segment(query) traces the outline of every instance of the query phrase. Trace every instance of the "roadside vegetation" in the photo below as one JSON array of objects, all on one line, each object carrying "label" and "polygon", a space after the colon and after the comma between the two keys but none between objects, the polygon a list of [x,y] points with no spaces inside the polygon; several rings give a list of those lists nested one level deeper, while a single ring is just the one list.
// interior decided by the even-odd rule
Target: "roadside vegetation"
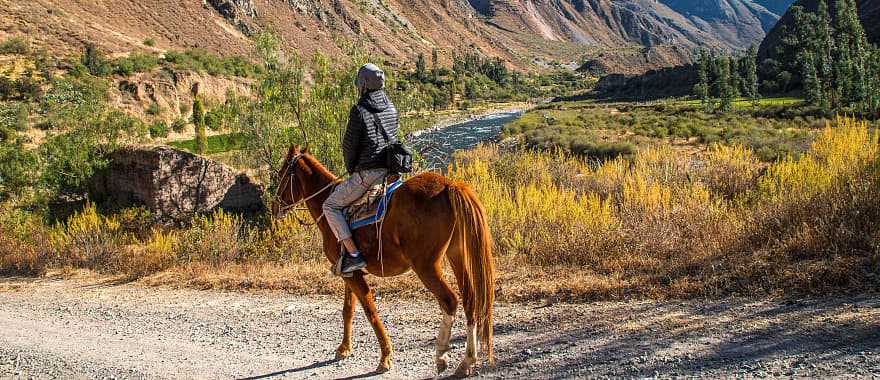
[{"label": "roadside vegetation", "polygon": [[[766,294],[799,294],[875,290],[880,276],[880,159],[877,133],[853,119],[840,119],[820,131],[810,149],[798,159],[784,158],[762,169],[755,152],[737,145],[713,145],[705,159],[684,159],[668,146],[640,151],[631,159],[618,158],[596,166],[562,153],[507,151],[489,145],[461,155],[449,175],[468,182],[477,192],[488,213],[499,268],[501,297],[511,301],[551,296],[577,300],[636,298],[679,298]],[[327,272],[319,235],[314,228],[300,226],[293,217],[258,223],[220,212],[196,218],[186,227],[154,227],[145,211],[134,209],[104,215],[92,204],[63,221],[48,224],[36,214],[4,205],[0,227],[0,272],[37,275],[53,270],[84,268],[150,283],[231,289],[254,288],[283,289],[295,293],[336,291],[338,285]],[[382,292],[418,294],[419,284],[412,278],[380,281]]]},{"label": "roadside vegetation", "polygon": [[[575,102],[543,105],[509,127],[505,133],[525,137],[526,149],[486,146],[460,155],[448,174],[470,184],[480,196],[489,216],[499,269],[499,298],[512,301],[554,296],[573,300],[711,297],[739,294],[797,294],[875,290],[880,275],[880,231],[875,223],[880,217],[880,159],[875,126],[848,118],[829,120],[792,107],[755,104],[734,112],[706,112],[702,106],[671,102],[643,105]],[[231,94],[222,102],[198,96],[172,124],[148,124],[113,107],[107,97],[110,79],[97,70],[110,64],[89,48],[66,64],[41,57],[4,74],[0,118],[0,274],[36,276],[87,270],[146,283],[229,289],[265,288],[299,293],[338,292],[339,281],[329,275],[316,228],[300,226],[293,215],[275,220],[263,215],[248,217],[217,212],[185,220],[163,221],[143,209],[116,209],[88,202],[87,192],[90,176],[106,167],[108,154],[123,144],[147,142],[194,126],[199,138],[177,143],[179,147],[222,156],[248,170],[272,190],[281,156],[290,144],[306,145],[332,170],[341,172],[340,140],[350,105],[356,101],[353,73],[370,58],[353,47],[345,60],[334,62],[320,54],[308,59],[281,53],[278,37],[263,33],[255,39],[260,63],[253,64],[250,94]],[[439,89],[464,89],[450,98],[454,107],[467,99],[467,83],[484,84],[493,101],[495,94],[549,86],[547,75],[514,79],[492,60],[458,57],[455,64],[479,69],[473,73],[424,69],[389,78],[389,89],[404,111],[436,107],[423,96]],[[380,280],[379,291],[423,295],[416,278]],[[133,73],[153,61],[136,57],[130,65]],[[559,89],[534,91],[538,95],[577,88],[580,84],[566,83]],[[416,117],[404,121],[429,125],[430,119]],[[24,48],[12,42],[3,48],[17,53]]]}]

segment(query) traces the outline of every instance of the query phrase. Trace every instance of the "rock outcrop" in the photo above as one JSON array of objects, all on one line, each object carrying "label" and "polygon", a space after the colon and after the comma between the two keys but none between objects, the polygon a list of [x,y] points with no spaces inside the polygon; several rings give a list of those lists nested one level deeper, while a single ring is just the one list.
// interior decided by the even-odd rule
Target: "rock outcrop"
[{"label": "rock outcrop", "polygon": [[258,212],[263,208],[262,197],[262,186],[254,182],[248,176],[218,162],[165,146],[131,146],[119,150],[112,155],[109,167],[93,179],[89,196],[98,203],[109,202],[114,206],[143,205],[159,217],[175,219],[212,211],[219,208],[229,212],[244,213]]},{"label": "rock outcrop", "polygon": [[258,30],[248,21],[258,16],[257,15],[256,6],[253,0],[204,0],[209,4],[219,13],[231,23],[237,27],[246,34],[252,34]]}]

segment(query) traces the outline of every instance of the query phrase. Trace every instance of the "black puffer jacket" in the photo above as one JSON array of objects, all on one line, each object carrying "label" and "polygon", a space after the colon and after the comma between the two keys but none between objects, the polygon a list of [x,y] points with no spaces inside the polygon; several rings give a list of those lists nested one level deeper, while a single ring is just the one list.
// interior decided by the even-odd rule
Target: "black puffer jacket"
[{"label": "black puffer jacket", "polygon": [[[350,112],[349,121],[343,140],[343,151],[346,167],[349,173],[354,173],[359,171],[386,167],[385,158],[382,153],[385,147],[389,146],[379,129],[384,126],[391,143],[397,142],[398,124],[398,112],[383,90],[376,90],[364,94]],[[376,124],[376,115],[382,126]]]}]

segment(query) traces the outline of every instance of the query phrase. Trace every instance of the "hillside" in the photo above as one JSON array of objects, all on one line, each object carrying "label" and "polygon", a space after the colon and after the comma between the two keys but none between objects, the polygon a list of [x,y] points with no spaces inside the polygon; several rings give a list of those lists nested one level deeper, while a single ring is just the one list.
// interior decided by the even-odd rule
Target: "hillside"
[{"label": "hillside", "polygon": [[[761,37],[779,16],[751,0],[716,0],[712,6],[693,0],[620,0],[616,1],[576,0],[397,0],[375,1],[334,0],[188,0],[184,1],[156,0],[148,3],[131,0],[36,0],[28,2],[0,0],[0,37],[25,36],[37,45],[62,54],[77,53],[85,42],[95,42],[98,47],[111,53],[122,54],[138,49],[155,50],[200,48],[214,53],[248,55],[253,51],[248,36],[263,30],[271,30],[280,34],[291,48],[304,55],[320,51],[329,55],[343,53],[347,41],[361,41],[372,54],[386,57],[391,65],[412,62],[419,53],[429,54],[436,47],[442,60],[447,62],[454,53],[475,49],[489,56],[500,56],[517,67],[525,68],[536,62],[571,62],[586,58],[597,58],[613,72],[635,73],[688,61],[693,47],[708,46],[727,50],[744,48]],[[145,46],[144,41],[155,41],[155,46]]]},{"label": "hillside", "polygon": [[779,15],[750,0],[718,0],[706,1],[684,0],[630,0],[616,1],[550,0],[544,1],[522,0],[470,0],[474,7],[494,21],[511,29],[530,32],[555,41],[572,41],[584,44],[609,46],[634,43],[646,46],[675,46],[688,49],[700,45],[732,50],[740,50],[763,38],[765,32],[774,25]]}]

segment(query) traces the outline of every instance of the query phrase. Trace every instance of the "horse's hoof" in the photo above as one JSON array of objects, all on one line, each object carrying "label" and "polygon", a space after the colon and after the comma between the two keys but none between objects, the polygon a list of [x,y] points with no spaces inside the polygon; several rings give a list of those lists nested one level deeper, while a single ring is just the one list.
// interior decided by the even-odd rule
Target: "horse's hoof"
[{"label": "horse's hoof", "polygon": [[466,378],[471,376],[472,375],[472,371],[471,369],[467,369],[461,370],[463,369],[457,369],[454,375],[455,378]]},{"label": "horse's hoof", "polygon": [[454,375],[457,378],[464,378],[469,377],[473,375],[473,366],[465,361],[464,360],[457,368]]},{"label": "horse's hoof", "polygon": [[448,362],[446,358],[442,358],[438,358],[435,360],[436,364],[437,374],[441,374],[447,370],[448,366]]},{"label": "horse's hoof", "polygon": [[349,349],[343,349],[341,348],[336,350],[335,360],[342,360],[347,358],[351,356],[351,350]]},{"label": "horse's hoof", "polygon": [[375,371],[378,375],[379,374],[385,373],[391,370],[391,364],[389,363],[383,363],[379,365]]}]

